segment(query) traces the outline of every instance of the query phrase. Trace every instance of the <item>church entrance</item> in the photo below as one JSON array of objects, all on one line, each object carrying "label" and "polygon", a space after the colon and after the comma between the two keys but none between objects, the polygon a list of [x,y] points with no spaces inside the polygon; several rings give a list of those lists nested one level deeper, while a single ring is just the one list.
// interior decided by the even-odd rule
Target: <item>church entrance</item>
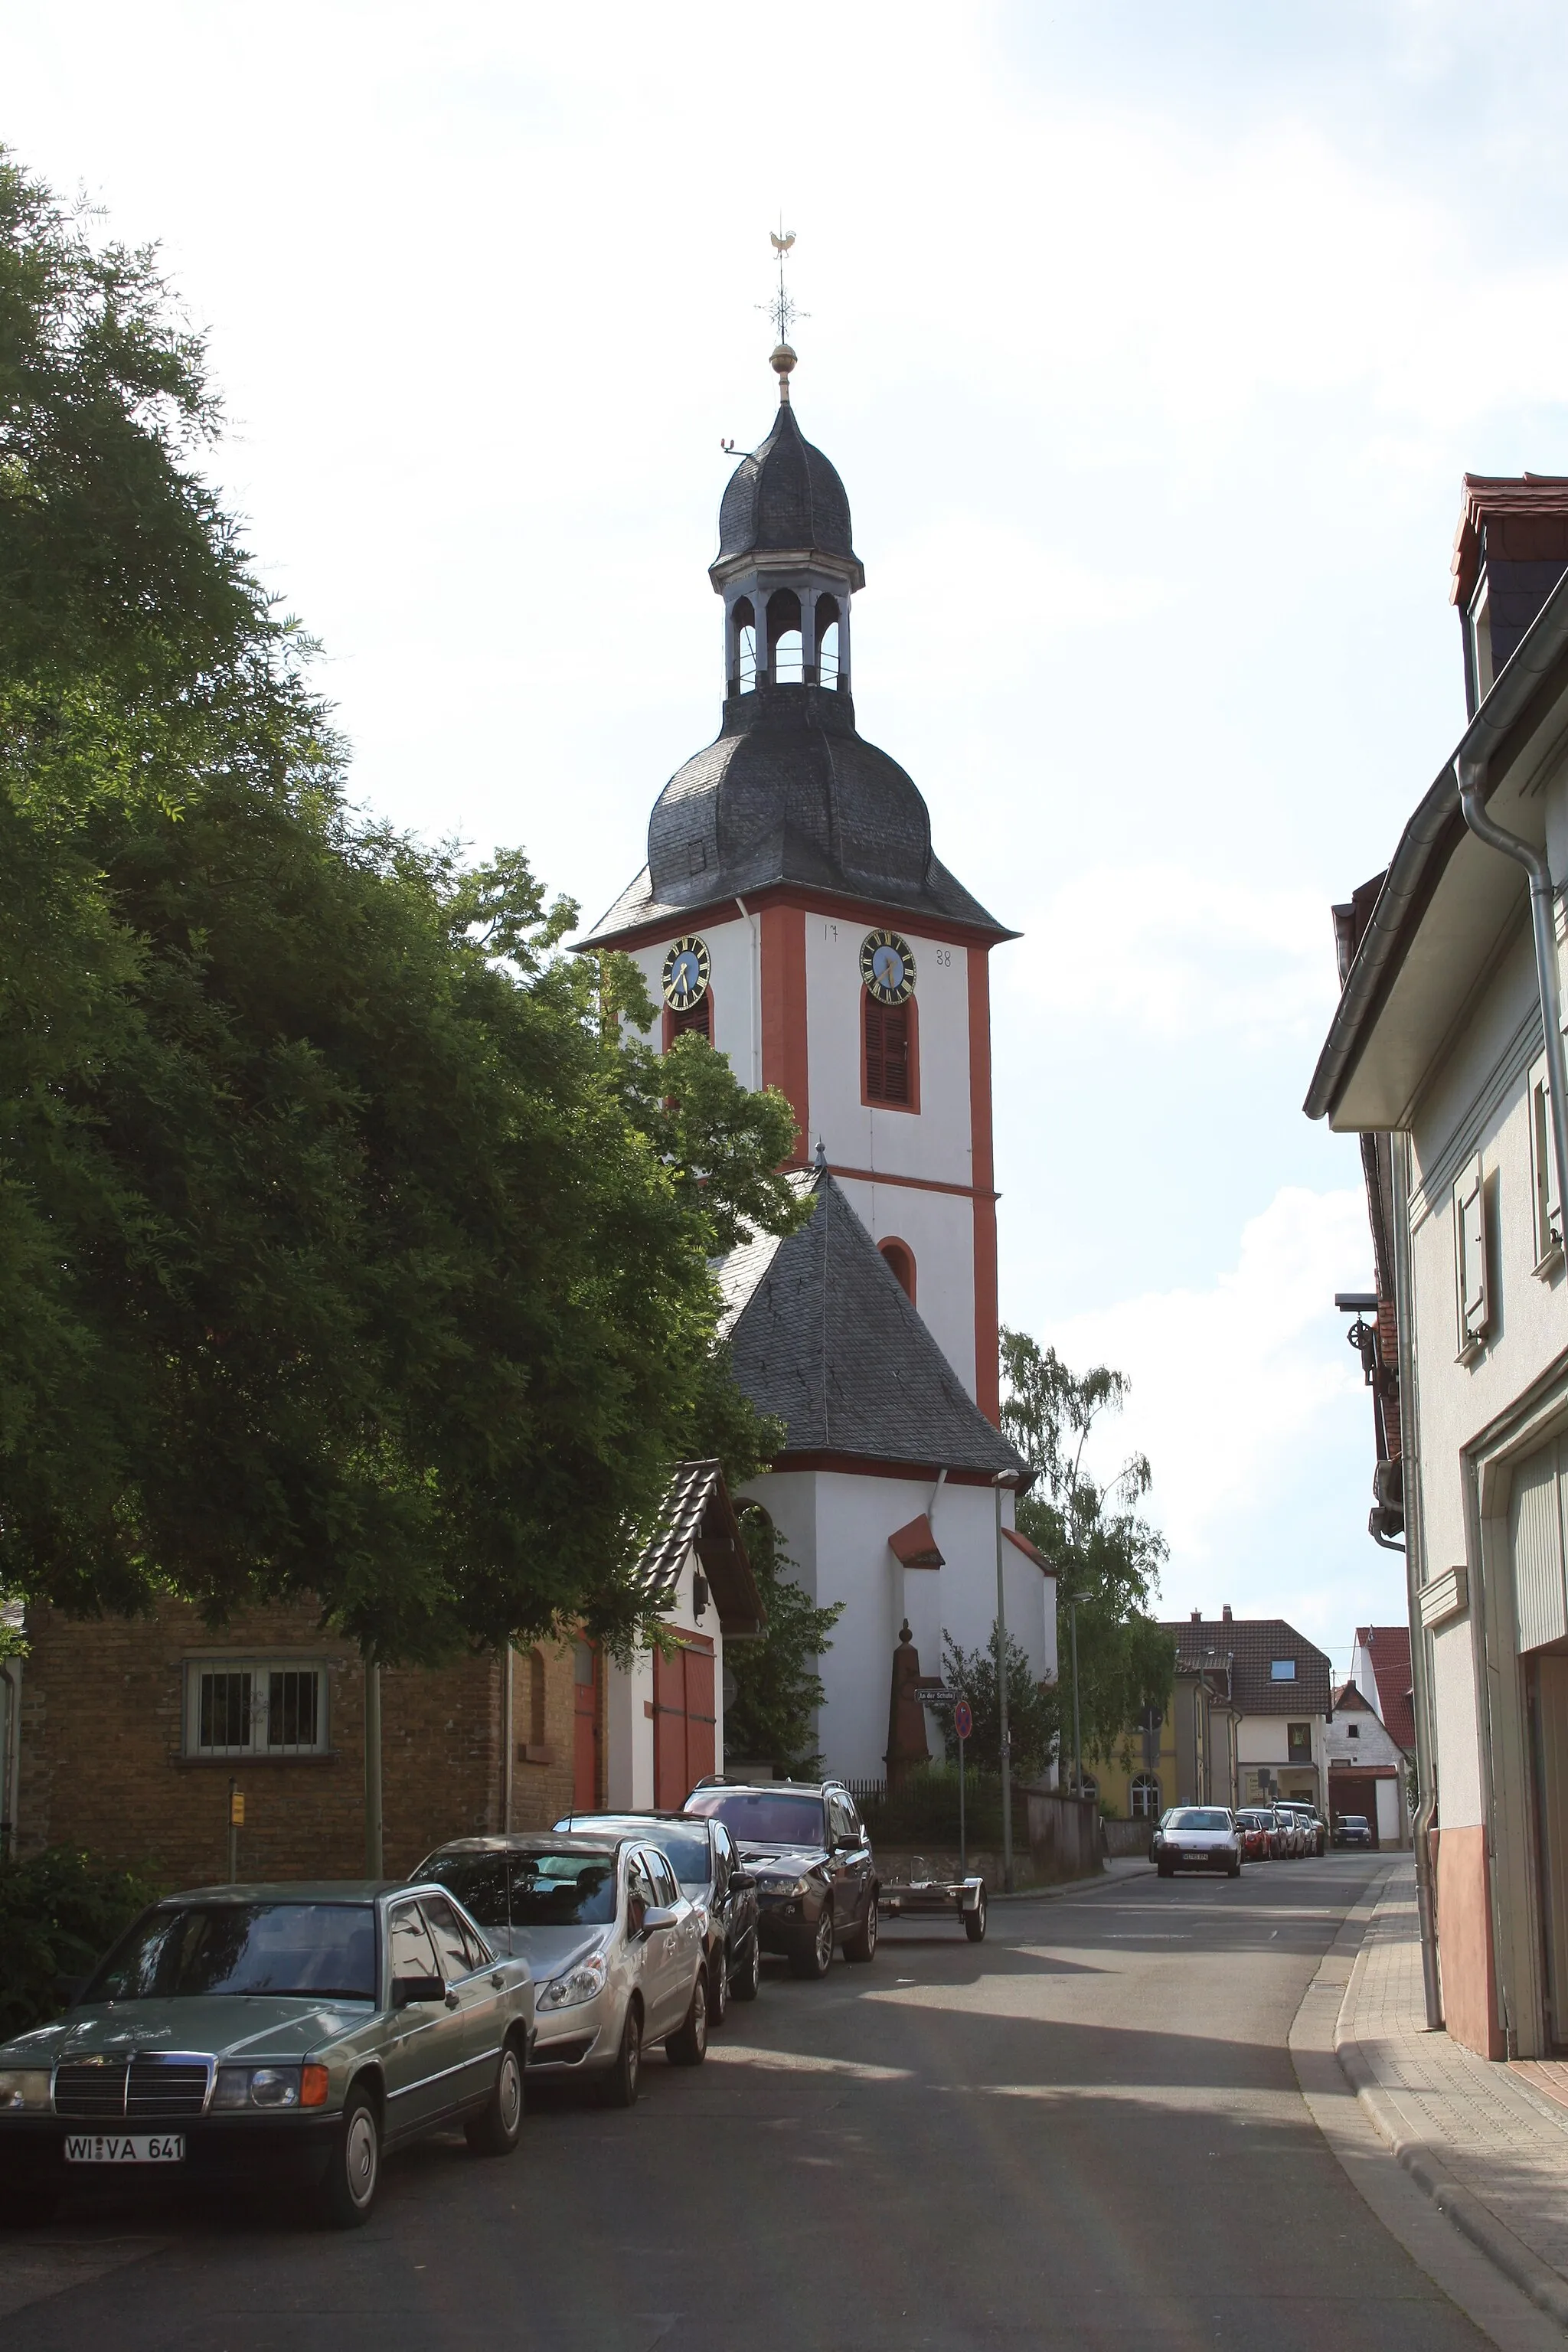
[{"label": "church entrance", "polygon": [[679,1809],[698,1780],[716,1770],[716,1723],[714,1653],[711,1640],[697,1633],[681,1631],[675,1638],[678,1644],[668,1656],[656,1648],[654,1654],[655,1772],[654,1802],[658,1809]]}]

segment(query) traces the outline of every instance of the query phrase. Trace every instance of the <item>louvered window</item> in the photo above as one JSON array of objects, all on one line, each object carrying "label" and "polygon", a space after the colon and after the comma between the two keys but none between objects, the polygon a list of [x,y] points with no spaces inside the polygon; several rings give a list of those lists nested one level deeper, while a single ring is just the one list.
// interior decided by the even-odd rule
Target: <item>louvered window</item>
[{"label": "louvered window", "polygon": [[667,1007],[665,1047],[666,1051],[677,1036],[688,1033],[695,1033],[711,1045],[711,990],[705,990],[704,993],[693,1003],[679,1012]]},{"label": "louvered window", "polygon": [[866,1092],[867,1100],[909,1106],[911,1097],[910,1013],[907,1005],[883,1006],[868,994],[864,995]]}]

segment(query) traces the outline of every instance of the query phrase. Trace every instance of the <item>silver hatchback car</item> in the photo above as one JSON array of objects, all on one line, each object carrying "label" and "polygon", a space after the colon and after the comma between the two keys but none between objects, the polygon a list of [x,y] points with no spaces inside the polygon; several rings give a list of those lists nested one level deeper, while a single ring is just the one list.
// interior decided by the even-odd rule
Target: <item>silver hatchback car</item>
[{"label": "silver hatchback car", "polygon": [[1166,1878],[1181,1869],[1223,1870],[1229,1877],[1240,1876],[1244,1847],[1235,1817],[1226,1807],[1193,1805],[1172,1808],[1163,1817],[1151,1843],[1159,1875]]},{"label": "silver hatchback car", "polygon": [[644,2052],[660,2043],[673,2064],[699,2065],[706,2056],[710,2010],[702,1909],[683,1894],[667,1857],[652,1842],[612,1834],[540,1832],[459,1840],[436,1850],[413,1875],[448,1887],[500,1950],[528,1961],[534,1982],[536,2034],[530,2068],[591,2078],[608,2105],[630,2106],[637,2100]]}]

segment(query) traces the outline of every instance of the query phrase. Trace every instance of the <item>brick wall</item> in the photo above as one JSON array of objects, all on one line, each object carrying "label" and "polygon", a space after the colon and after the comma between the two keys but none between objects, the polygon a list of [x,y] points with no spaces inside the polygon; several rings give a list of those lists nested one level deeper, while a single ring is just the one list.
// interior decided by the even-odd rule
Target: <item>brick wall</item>
[{"label": "brick wall", "polygon": [[[51,1843],[73,1843],[121,1866],[141,1867],[169,1886],[226,1878],[230,1776],[247,1798],[237,1860],[244,1878],[358,1876],[363,1870],[363,1673],[357,1652],[342,1640],[322,1636],[309,1607],[252,1612],[214,1636],[193,1610],[171,1601],[150,1620],[74,1622],[47,1608],[29,1612],[22,1690],[18,1847],[25,1853]],[[477,1657],[438,1669],[385,1668],[382,1679],[384,1859],[388,1874],[403,1874],[443,1840],[500,1828],[504,1790],[501,1663]],[[190,1759],[184,1755],[183,1706],[186,1659],[230,1655],[296,1656],[328,1667],[328,1753],[311,1758]],[[541,1649],[543,1740],[535,1739],[530,1657],[519,1653],[515,1665],[513,1826],[544,1825],[570,1806],[572,1791],[572,1646],[566,1643]]]}]

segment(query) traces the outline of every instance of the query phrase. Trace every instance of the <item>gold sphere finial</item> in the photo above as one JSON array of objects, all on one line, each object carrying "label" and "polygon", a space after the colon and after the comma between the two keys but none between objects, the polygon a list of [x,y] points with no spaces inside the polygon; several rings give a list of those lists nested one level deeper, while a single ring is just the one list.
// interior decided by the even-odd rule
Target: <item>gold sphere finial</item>
[{"label": "gold sphere finial", "polygon": [[787,404],[790,399],[789,376],[797,362],[797,354],[788,343],[781,341],[770,355],[770,363],[778,375],[781,404]]}]

